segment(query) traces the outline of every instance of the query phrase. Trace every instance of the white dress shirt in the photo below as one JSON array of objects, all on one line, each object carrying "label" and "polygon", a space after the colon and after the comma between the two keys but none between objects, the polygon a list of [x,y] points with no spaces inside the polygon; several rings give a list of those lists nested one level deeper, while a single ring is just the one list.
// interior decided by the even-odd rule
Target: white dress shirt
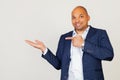
[{"label": "white dress shirt", "polygon": [[[75,47],[72,45],[72,41],[71,44],[71,51],[70,56],[71,60],[69,68],[69,72],[68,75],[69,73],[68,80],[84,80],[83,75],[83,68],[82,59],[83,53],[82,48]],[[89,27],[83,32],[82,37],[84,39],[85,39],[89,30]],[[78,34],[74,31],[73,30],[73,35],[71,36],[75,36]],[[83,44],[84,44],[84,43],[83,42]]]}]

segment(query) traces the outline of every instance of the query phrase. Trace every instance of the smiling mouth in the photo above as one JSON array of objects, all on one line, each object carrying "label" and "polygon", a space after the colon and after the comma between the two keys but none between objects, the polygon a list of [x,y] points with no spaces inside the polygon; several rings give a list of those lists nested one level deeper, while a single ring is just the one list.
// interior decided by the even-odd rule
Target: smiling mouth
[{"label": "smiling mouth", "polygon": [[82,24],[80,23],[75,23],[76,28],[77,27],[81,27]]},{"label": "smiling mouth", "polygon": [[79,27],[80,25],[81,24],[77,23],[76,26]]}]

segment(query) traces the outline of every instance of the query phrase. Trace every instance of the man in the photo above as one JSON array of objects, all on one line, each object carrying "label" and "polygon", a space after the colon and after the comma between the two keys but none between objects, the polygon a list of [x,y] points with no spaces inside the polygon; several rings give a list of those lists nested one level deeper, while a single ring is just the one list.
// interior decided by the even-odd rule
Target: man
[{"label": "man", "polygon": [[60,38],[56,55],[53,54],[41,41],[37,40],[35,42],[29,41],[31,40],[26,40],[27,43],[32,46],[39,49],[43,52],[42,57],[44,58],[52,65],[57,69],[61,69],[61,80],[104,80],[103,72],[102,67],[101,61],[104,60],[112,61],[114,55],[113,53],[113,49],[110,42],[106,32],[105,30],[94,28],[92,26],[88,25],[88,21],[90,20],[90,16],[88,14],[87,10],[82,6],[77,6],[72,12],[72,23],[74,27],[74,30],[62,35]]}]

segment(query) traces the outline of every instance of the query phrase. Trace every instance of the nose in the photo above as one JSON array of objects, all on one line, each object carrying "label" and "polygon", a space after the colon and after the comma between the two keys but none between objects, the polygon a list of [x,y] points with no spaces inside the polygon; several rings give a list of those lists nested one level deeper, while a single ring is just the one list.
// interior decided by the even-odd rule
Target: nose
[{"label": "nose", "polygon": [[79,22],[81,20],[77,19],[76,18],[75,22]]}]

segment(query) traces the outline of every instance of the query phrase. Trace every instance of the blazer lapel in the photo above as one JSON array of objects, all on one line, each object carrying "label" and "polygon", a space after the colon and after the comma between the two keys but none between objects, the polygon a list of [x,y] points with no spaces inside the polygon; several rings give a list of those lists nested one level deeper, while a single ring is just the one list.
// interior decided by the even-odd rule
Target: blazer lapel
[{"label": "blazer lapel", "polygon": [[94,28],[90,26],[90,28],[85,40],[89,40],[95,33],[96,32]]},{"label": "blazer lapel", "polygon": [[[65,52],[67,56],[67,58],[71,59],[70,58],[71,45],[71,40],[66,40],[65,43]],[[67,37],[72,37],[72,35],[73,31],[69,32],[66,36]]]}]

